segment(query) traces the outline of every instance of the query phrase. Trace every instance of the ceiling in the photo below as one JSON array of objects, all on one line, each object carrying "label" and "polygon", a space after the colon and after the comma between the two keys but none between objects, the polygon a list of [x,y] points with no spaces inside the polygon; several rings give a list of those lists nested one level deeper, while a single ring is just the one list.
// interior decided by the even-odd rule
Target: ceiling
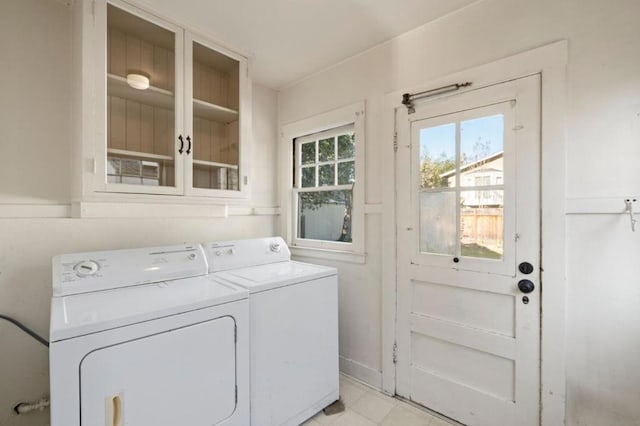
[{"label": "ceiling", "polygon": [[396,36],[479,0],[181,0],[140,0],[162,15],[171,17],[177,21],[193,28],[230,48],[250,56],[253,80],[274,89],[283,87]]}]

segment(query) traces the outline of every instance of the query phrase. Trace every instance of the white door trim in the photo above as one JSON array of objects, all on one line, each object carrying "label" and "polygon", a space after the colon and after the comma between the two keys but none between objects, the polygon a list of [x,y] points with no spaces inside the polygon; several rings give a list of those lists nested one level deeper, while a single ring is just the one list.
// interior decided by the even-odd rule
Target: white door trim
[{"label": "white door trim", "polygon": [[[542,90],[541,133],[541,267],[541,292],[541,426],[564,425],[565,417],[565,319],[567,293],[565,240],[566,166],[565,105],[566,99],[566,71],[568,56],[568,41],[562,40],[541,47],[427,82],[419,86],[393,92],[385,96],[388,114],[384,115],[385,140],[393,141],[395,128],[395,108],[405,108],[401,103],[402,93],[421,91],[465,81],[473,81],[473,89],[525,76],[540,73]],[[382,251],[382,387],[385,392],[395,395],[395,366],[393,362],[396,315],[396,229],[395,206],[395,160],[384,167],[383,192],[383,240]],[[388,143],[383,148],[388,158],[394,155],[392,143]]]}]

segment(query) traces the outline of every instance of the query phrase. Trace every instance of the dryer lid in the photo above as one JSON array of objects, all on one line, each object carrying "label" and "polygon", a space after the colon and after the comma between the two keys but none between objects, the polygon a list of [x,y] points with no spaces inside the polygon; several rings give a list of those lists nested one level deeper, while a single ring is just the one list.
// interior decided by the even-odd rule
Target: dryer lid
[{"label": "dryer lid", "polygon": [[216,282],[208,277],[195,277],[90,293],[79,294],[52,298],[51,313],[50,338],[52,342],[168,316],[248,298],[247,290],[225,283]]},{"label": "dryer lid", "polygon": [[293,261],[287,261],[221,272],[211,275],[242,287],[248,289],[250,293],[254,293],[295,284],[325,277],[337,275],[336,268]]},{"label": "dryer lid", "polygon": [[207,271],[207,262],[202,248],[198,243],[169,246],[90,252],[58,255],[53,258],[52,267],[53,297],[82,293],[86,293],[189,277],[205,275]]}]

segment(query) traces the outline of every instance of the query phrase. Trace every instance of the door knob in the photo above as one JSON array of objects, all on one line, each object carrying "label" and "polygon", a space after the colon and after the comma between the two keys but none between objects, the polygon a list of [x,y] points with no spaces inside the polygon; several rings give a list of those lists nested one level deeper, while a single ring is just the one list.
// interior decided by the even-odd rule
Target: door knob
[{"label": "door knob", "polygon": [[532,292],[535,288],[535,286],[533,282],[529,280],[525,279],[524,280],[520,280],[518,283],[518,287],[521,292],[524,293],[528,293]]}]

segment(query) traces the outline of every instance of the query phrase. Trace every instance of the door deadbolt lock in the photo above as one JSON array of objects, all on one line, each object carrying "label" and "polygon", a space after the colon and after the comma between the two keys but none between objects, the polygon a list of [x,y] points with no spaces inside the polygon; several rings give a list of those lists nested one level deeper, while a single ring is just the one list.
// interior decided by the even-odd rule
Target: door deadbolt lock
[{"label": "door deadbolt lock", "polygon": [[534,270],[534,268],[532,264],[528,262],[523,262],[519,264],[518,268],[520,272],[527,275],[532,273]]},{"label": "door deadbolt lock", "polygon": [[533,282],[529,280],[523,279],[525,280],[520,280],[518,283],[518,287],[521,292],[526,294],[527,293],[531,293],[535,288],[535,286]]}]

